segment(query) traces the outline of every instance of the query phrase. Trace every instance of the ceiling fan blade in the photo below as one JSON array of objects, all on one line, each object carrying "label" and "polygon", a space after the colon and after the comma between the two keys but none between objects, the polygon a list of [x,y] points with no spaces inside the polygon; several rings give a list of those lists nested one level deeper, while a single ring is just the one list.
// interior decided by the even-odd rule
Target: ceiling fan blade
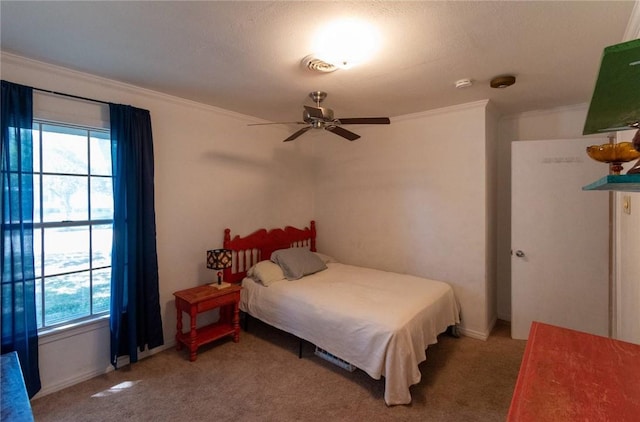
[{"label": "ceiling fan blade", "polygon": [[306,122],[302,122],[299,121],[295,122],[279,122],[261,123],[247,124],[247,126],[269,125],[280,124],[307,124]]},{"label": "ceiling fan blade", "polygon": [[312,126],[308,126],[299,130],[293,134],[283,141],[284,142],[292,141],[312,128]]},{"label": "ceiling fan blade", "polygon": [[372,117],[370,118],[339,118],[338,121],[342,124],[390,124],[390,119],[387,117]]},{"label": "ceiling fan blade", "polygon": [[325,129],[335,134],[345,138],[349,140],[349,141],[353,141],[361,137],[358,135],[352,132],[338,126],[326,126]]}]

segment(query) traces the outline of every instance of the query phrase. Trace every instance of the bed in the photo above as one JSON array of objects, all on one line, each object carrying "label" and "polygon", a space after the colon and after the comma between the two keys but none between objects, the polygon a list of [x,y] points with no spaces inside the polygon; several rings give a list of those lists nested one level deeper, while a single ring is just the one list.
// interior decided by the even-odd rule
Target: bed
[{"label": "bed", "polygon": [[245,237],[236,236],[232,238],[229,228],[224,231],[224,248],[233,250],[233,266],[225,270],[225,280],[242,284],[240,309],[249,315],[307,341],[331,355],[364,371],[374,379],[385,378],[384,402],[388,405],[410,404],[410,386],[420,382],[421,376],[418,365],[425,360],[427,347],[437,342],[438,335],[459,323],[460,310],[452,288],[447,283],[414,276],[343,264],[316,251],[316,224],[312,220],[310,226],[302,229],[291,227],[269,230],[261,229]]}]

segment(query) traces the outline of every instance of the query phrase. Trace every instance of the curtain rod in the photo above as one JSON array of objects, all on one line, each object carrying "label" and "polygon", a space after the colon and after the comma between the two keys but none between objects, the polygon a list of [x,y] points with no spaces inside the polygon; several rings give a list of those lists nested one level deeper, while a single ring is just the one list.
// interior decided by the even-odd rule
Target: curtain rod
[{"label": "curtain rod", "polygon": [[55,91],[42,89],[40,88],[32,87],[32,89],[43,92],[52,94],[71,98],[88,101],[98,103],[109,105],[110,103],[105,101],[93,99],[85,97],[68,94]]}]

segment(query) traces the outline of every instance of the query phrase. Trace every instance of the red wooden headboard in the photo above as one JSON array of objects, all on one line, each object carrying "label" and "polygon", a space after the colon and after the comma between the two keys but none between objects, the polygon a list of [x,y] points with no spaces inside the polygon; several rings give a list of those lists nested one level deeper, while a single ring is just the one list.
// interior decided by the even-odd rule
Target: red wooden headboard
[{"label": "red wooden headboard", "polygon": [[228,282],[237,283],[241,282],[246,275],[247,270],[256,263],[260,261],[269,259],[273,251],[293,247],[306,247],[315,252],[316,250],[316,234],[315,221],[311,221],[310,226],[303,229],[288,226],[283,229],[278,228],[267,231],[266,229],[260,229],[245,237],[241,237],[237,235],[232,239],[230,229],[225,229],[223,247],[232,250],[233,260],[232,267],[224,270],[224,280]]}]

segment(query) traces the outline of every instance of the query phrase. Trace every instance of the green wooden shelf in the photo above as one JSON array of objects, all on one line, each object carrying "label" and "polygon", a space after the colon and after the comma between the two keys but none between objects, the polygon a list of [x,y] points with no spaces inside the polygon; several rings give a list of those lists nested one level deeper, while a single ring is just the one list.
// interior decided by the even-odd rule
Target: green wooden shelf
[{"label": "green wooden shelf", "polygon": [[595,190],[623,191],[634,192],[640,192],[640,174],[627,174],[625,175],[608,175],[590,184],[583,187],[582,190],[588,191]]},{"label": "green wooden shelf", "polygon": [[637,39],[606,47],[603,52],[600,68],[587,116],[583,132],[584,135],[596,133],[600,133],[626,129],[640,121],[640,107],[638,107],[638,92],[640,92],[640,65],[638,59],[640,55],[640,39]]}]

